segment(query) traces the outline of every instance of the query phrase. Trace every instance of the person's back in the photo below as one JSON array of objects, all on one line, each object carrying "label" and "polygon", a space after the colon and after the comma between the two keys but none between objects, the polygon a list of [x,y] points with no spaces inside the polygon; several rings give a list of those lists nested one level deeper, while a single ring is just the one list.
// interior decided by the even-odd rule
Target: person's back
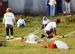
[{"label": "person's back", "polygon": [[21,14],[19,21],[18,19],[17,23],[17,27],[22,27],[26,26],[25,20],[23,18]]},{"label": "person's back", "polygon": [[18,20],[20,24],[24,24],[24,19],[20,19]]},{"label": "person's back", "polygon": [[5,24],[9,24],[13,25],[14,24],[13,20],[14,22],[14,14],[10,12],[8,12],[4,14],[4,16]]},{"label": "person's back", "polygon": [[36,43],[39,38],[35,35],[34,34],[30,34],[27,38],[27,41],[25,42],[32,43]]},{"label": "person's back", "polygon": [[13,13],[12,12],[11,8],[7,8],[6,10],[6,14],[5,12],[3,19],[3,24],[5,25],[6,33],[6,39],[9,39],[9,29],[11,34],[10,38],[13,39],[13,28],[15,24],[15,17]]},{"label": "person's back", "polygon": [[45,28],[45,30],[50,31],[48,30],[56,28],[56,22],[52,22],[48,23],[48,24]]}]

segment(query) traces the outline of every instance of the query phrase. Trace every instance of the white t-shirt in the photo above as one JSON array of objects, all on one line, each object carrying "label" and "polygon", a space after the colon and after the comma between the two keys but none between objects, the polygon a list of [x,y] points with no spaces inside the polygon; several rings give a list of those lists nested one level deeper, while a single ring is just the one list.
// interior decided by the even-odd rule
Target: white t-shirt
[{"label": "white t-shirt", "polygon": [[54,40],[54,44],[56,44],[57,48],[60,49],[69,49],[68,45],[67,44],[60,40],[56,40],[55,42]]},{"label": "white t-shirt", "polygon": [[51,5],[51,6],[56,4],[56,1],[54,0],[49,0],[49,5]]},{"label": "white t-shirt", "polygon": [[26,25],[24,19],[22,19],[20,18],[17,22],[17,27],[18,27],[22,24]]},{"label": "white t-shirt", "polygon": [[5,25],[8,24],[13,25],[15,21],[15,19],[14,14],[10,12],[8,12],[4,14],[3,22]]},{"label": "white t-shirt", "polygon": [[50,29],[52,29],[56,28],[56,22],[49,22],[45,28],[44,30],[46,31],[50,31]]},{"label": "white t-shirt", "polygon": [[36,43],[39,38],[35,35],[34,34],[30,34],[27,38],[27,41],[25,42],[30,43]]}]

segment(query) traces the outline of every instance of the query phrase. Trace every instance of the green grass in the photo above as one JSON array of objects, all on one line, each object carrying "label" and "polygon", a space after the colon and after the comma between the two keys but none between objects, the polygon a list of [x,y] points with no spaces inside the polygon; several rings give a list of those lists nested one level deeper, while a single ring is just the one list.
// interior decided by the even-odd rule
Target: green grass
[{"label": "green grass", "polygon": [[[69,45],[70,49],[66,50],[54,49],[40,48],[40,45],[43,44],[47,44],[47,41],[43,42],[44,43],[31,44],[21,43],[20,40],[16,41],[7,42],[7,46],[4,46],[0,47],[0,54],[75,54],[75,33],[70,36],[63,38],[60,39],[65,42]],[[30,33],[36,30],[37,30],[37,28],[41,27],[42,20],[41,17],[37,16],[33,17],[29,16],[28,19],[26,19],[27,26],[23,28],[15,28],[14,31],[14,36],[17,37],[25,36]],[[70,32],[75,30],[75,24],[71,23],[70,24],[64,23],[60,23],[57,27],[57,31],[63,34],[64,35],[69,33]],[[0,39],[4,39],[5,37],[5,31],[3,26],[2,25],[2,19],[0,19]],[[59,17],[63,18],[66,16],[57,16],[55,17],[51,18],[53,17],[48,18],[52,21],[55,21],[56,18],[61,18]],[[35,35],[38,35],[40,37],[42,33],[45,33],[43,31]]]}]

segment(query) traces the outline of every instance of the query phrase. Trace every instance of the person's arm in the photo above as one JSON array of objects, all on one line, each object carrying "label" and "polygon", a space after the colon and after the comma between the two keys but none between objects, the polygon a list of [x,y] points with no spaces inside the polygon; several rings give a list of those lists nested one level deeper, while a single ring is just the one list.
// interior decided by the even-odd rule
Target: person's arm
[{"label": "person's arm", "polygon": [[56,36],[56,28],[54,28],[54,33]]},{"label": "person's arm", "polygon": [[55,27],[53,31],[54,35],[56,35],[56,29]]},{"label": "person's arm", "polygon": [[15,17],[13,20],[15,26],[16,22]]},{"label": "person's arm", "polygon": [[4,17],[3,20],[2,24],[4,25],[5,21]]},{"label": "person's arm", "polygon": [[24,26],[26,26],[25,20],[23,20]]},{"label": "person's arm", "polygon": [[5,23],[5,15],[4,13],[2,24],[4,25]]},{"label": "person's arm", "polygon": [[3,17],[2,26],[5,27],[5,24],[4,26],[5,22],[5,19]]}]

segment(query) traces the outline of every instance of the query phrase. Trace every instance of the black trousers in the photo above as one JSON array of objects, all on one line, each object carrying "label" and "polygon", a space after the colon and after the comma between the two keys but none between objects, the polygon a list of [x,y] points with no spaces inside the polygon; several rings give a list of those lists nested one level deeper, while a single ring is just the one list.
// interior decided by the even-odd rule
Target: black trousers
[{"label": "black trousers", "polygon": [[50,31],[46,31],[46,32],[48,36],[48,38],[53,38],[53,29],[50,29]]},{"label": "black trousers", "polygon": [[9,34],[13,35],[13,29],[12,25],[7,25],[6,30],[6,36],[9,36]]}]

